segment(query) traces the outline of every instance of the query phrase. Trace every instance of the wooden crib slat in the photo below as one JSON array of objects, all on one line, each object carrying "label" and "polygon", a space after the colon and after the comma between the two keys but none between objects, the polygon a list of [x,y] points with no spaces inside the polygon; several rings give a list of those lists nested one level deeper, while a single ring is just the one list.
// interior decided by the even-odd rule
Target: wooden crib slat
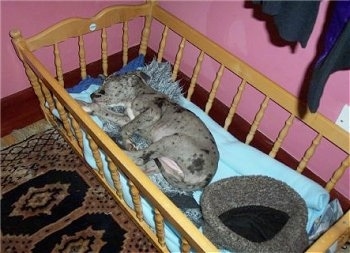
[{"label": "wooden crib slat", "polygon": [[228,115],[225,120],[224,129],[227,130],[231,123],[234,115],[236,112],[238,105],[240,101],[246,84],[246,80],[244,79],[243,78],[239,86],[236,94],[233,99],[233,101],[230,107],[230,109]]},{"label": "wooden crib slat", "polygon": [[162,33],[162,37],[159,47],[158,51],[157,60],[159,62],[161,62],[163,57],[166,44],[166,40],[168,35],[168,30],[169,30],[167,26],[164,26],[163,32]]},{"label": "wooden crib slat", "polygon": [[85,79],[87,75],[86,71],[86,67],[85,50],[83,36],[79,36],[78,42],[79,50],[79,61],[81,73],[81,78],[84,79]]},{"label": "wooden crib slat", "polygon": [[152,21],[152,16],[148,15],[145,18],[145,22],[144,27],[142,33],[140,45],[139,54],[146,55],[148,44],[149,37],[150,33],[150,29]]},{"label": "wooden crib slat", "polygon": [[298,173],[299,172],[303,172],[303,171],[306,167],[309,160],[311,158],[320,142],[322,138],[322,135],[319,133],[313,140],[311,145],[310,146],[306,151],[297,168]]},{"label": "wooden crib slat", "polygon": [[101,34],[101,53],[102,65],[103,75],[106,76],[108,75],[108,59],[107,46],[108,48],[107,41],[107,33],[106,28],[103,28]]},{"label": "wooden crib slat", "polygon": [[136,217],[137,217],[139,221],[143,221],[143,212],[141,202],[141,198],[139,192],[139,191],[132,181],[130,180],[128,180],[128,184],[130,188],[131,198],[132,196],[132,201],[134,205],[134,210],[136,213]]},{"label": "wooden crib slat", "polygon": [[165,241],[164,223],[164,219],[159,210],[155,208],[154,210],[155,212],[156,236],[157,234],[158,241],[161,246],[164,247],[166,246]]},{"label": "wooden crib slat", "polygon": [[213,83],[212,88],[209,95],[205,108],[205,113],[207,113],[208,114],[211,108],[213,103],[216,96],[217,90],[219,86],[223,73],[225,68],[224,65],[221,65],[216,75],[216,77]]},{"label": "wooden crib slat", "polygon": [[295,116],[291,114],[285,123],[284,127],[282,129],[279,133],[277,139],[274,144],[269,154],[269,156],[274,158],[276,155],[281,146],[283,141],[287,135],[291,125],[292,125],[293,119],[294,121]]},{"label": "wooden crib slat", "polygon": [[328,183],[326,184],[325,189],[329,191],[331,191],[334,187],[335,185],[339,180],[345,172],[348,168],[349,170],[350,162],[350,155],[348,155],[342,162],[339,168],[336,169]]},{"label": "wooden crib slat", "polygon": [[76,138],[79,146],[83,151],[83,139],[82,130],[80,126],[77,121],[76,121],[72,115],[70,115],[70,119],[75,135]]},{"label": "wooden crib slat", "polygon": [[67,136],[72,142],[76,142],[76,141],[73,137],[73,135],[71,125],[69,120],[68,115],[65,109],[60,102],[56,97],[53,97],[53,98],[55,102],[56,108],[59,114],[61,120],[63,124],[64,129]]},{"label": "wooden crib slat", "polygon": [[55,43],[54,46],[54,59],[56,70],[57,79],[60,85],[64,86],[63,73],[62,67],[62,63],[58,46],[58,43]]},{"label": "wooden crib slat", "polygon": [[181,241],[181,252],[186,253],[190,252],[191,247],[190,246],[186,239],[182,238]]},{"label": "wooden crib slat", "polygon": [[186,39],[184,38],[183,37],[179,46],[179,49],[177,53],[176,58],[173,69],[172,75],[172,79],[175,80],[176,80],[179,69],[180,64],[183,56],[184,46],[185,48]]},{"label": "wooden crib slat", "polygon": [[246,139],[245,143],[248,144],[252,141],[260,123],[265,113],[265,111],[267,107],[269,100],[270,99],[266,96],[264,99],[263,103],[262,103],[260,108],[256,115],[256,116],[253,122],[249,132],[246,138]]},{"label": "wooden crib slat", "polygon": [[128,43],[129,39],[128,34],[128,22],[126,21],[127,22],[123,22],[123,28],[122,43],[123,47],[122,48],[123,55],[122,58],[123,62],[123,66],[127,65],[128,61]]},{"label": "wooden crib slat", "polygon": [[197,61],[193,72],[191,80],[187,94],[187,99],[190,100],[193,94],[197,81],[199,73],[201,69],[202,64],[204,57],[205,53],[202,50],[197,58]]},{"label": "wooden crib slat", "polygon": [[121,199],[123,199],[123,195],[121,183],[120,179],[120,175],[118,171],[117,167],[109,157],[106,158],[108,165],[108,167],[110,171],[113,182],[116,192],[117,196]]},{"label": "wooden crib slat", "polygon": [[39,82],[41,83],[41,89],[46,99],[47,103],[48,106],[50,111],[52,112],[55,108],[55,106],[54,99],[52,95],[45,85],[44,86],[42,82],[39,78]]},{"label": "wooden crib slat", "polygon": [[87,134],[86,136],[89,143],[90,148],[92,152],[93,157],[97,167],[97,170],[99,174],[103,179],[105,178],[104,176],[103,165],[101,155],[99,151],[99,149],[96,143],[91,137],[91,136]]},{"label": "wooden crib slat", "polygon": [[329,248],[331,247],[333,252],[340,252],[344,251],[339,249],[344,245],[350,238],[350,210],[348,210],[343,216],[324,233],[317,240],[317,242],[312,245],[305,251],[306,253],[325,252],[329,252]]},{"label": "wooden crib slat", "polygon": [[28,64],[24,62],[24,66],[26,74],[34,90],[34,91],[38,98],[42,109],[46,108],[45,107],[45,100],[43,92],[41,88],[42,85],[40,85],[38,80],[39,80]]}]

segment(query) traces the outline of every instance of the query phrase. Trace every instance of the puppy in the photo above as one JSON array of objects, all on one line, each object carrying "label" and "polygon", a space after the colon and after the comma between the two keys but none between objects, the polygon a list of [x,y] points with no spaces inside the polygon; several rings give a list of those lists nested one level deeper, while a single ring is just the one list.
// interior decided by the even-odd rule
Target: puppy
[{"label": "puppy", "polygon": [[[147,168],[146,164],[153,160],[159,162],[159,169],[163,176],[172,186],[185,191],[192,191],[204,188],[211,180],[217,170],[219,155],[215,141],[210,132],[201,120],[193,113],[170,100],[164,95],[154,90],[146,84],[148,76],[141,72],[133,72],[128,74],[117,76],[112,75],[106,78],[100,89],[91,94],[92,103],[84,104],[83,108],[89,113],[97,116],[103,121],[108,121],[120,126],[120,139],[118,143],[133,160],[138,165],[143,168]],[[136,134],[141,137],[150,144],[143,149],[137,150],[131,138]]]}]

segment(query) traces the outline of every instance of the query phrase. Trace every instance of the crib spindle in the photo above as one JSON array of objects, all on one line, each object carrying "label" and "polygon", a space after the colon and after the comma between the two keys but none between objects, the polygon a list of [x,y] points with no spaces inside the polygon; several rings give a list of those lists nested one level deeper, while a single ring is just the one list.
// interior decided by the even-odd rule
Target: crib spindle
[{"label": "crib spindle", "polygon": [[38,78],[33,71],[26,62],[25,64],[24,62],[24,66],[26,74],[28,77],[36,95],[38,96],[39,101],[42,108],[45,108],[45,100],[43,92],[41,88],[45,86],[41,83],[40,85],[39,83]]},{"label": "crib spindle", "polygon": [[185,48],[186,39],[184,38],[183,37],[179,46],[179,49],[177,53],[176,58],[173,69],[172,78],[175,81],[177,77],[179,69],[180,64],[183,56],[184,46]]},{"label": "crib spindle", "polygon": [[63,73],[62,67],[62,63],[60,55],[59,46],[58,48],[58,43],[55,43],[54,46],[54,59],[56,70],[57,79],[60,85],[63,86],[64,86]]},{"label": "crib spindle", "polygon": [[83,147],[83,139],[82,130],[78,123],[71,114],[70,116],[70,119],[72,126],[74,130],[75,135],[79,146],[81,149],[82,151]]},{"label": "crib spindle", "polygon": [[192,94],[193,96],[194,91],[201,68],[204,57],[204,51],[201,51],[197,59],[197,60],[192,76],[188,91],[187,95],[187,99],[190,100],[191,100]]},{"label": "crib spindle", "polygon": [[257,129],[263,117],[269,101],[269,98],[267,97],[266,96],[258,112],[257,113],[246,139],[245,143],[247,144],[251,144],[250,143],[253,139]]},{"label": "crib spindle", "polygon": [[44,85],[40,79],[39,78],[40,85],[41,83],[41,88],[42,92],[44,95],[47,102],[48,107],[51,112],[56,109],[55,106],[54,99],[52,95],[45,85]]},{"label": "crib spindle", "polygon": [[101,155],[99,151],[99,149],[97,145],[90,135],[87,134],[87,139],[89,143],[90,148],[92,152],[93,157],[97,167],[97,170],[99,174],[103,179],[105,178],[104,176],[103,165]]},{"label": "crib spindle", "polygon": [[205,113],[207,113],[208,114],[211,108],[215,98],[221,79],[222,76],[225,68],[224,65],[221,65],[216,75],[216,77],[213,83],[212,88],[209,95],[208,100],[205,107]]},{"label": "crib spindle", "polygon": [[107,39],[107,33],[106,28],[103,28],[101,34],[101,53],[102,65],[103,75],[106,76],[108,75],[108,55],[107,46],[108,48]]},{"label": "crib spindle", "polygon": [[130,188],[130,191],[132,199],[134,206],[134,210],[136,213],[136,217],[140,220],[138,221],[143,221],[143,214],[141,202],[139,191],[136,186],[135,186],[131,180],[128,180],[128,184]]},{"label": "crib spindle", "polygon": [[150,33],[150,29],[152,20],[152,16],[146,16],[145,18],[145,22],[144,27],[142,33],[140,45],[139,54],[146,55],[148,44],[149,37]]},{"label": "crib spindle", "polygon": [[164,221],[163,217],[160,213],[158,209],[154,209],[155,213],[156,234],[158,239],[159,244],[163,247],[165,247],[165,240],[164,225]]},{"label": "crib spindle", "polygon": [[124,22],[123,23],[123,28],[122,43],[123,47],[122,50],[123,54],[122,58],[123,62],[123,66],[127,65],[128,61],[128,43],[129,39],[128,34],[128,22],[126,21]]},{"label": "crib spindle", "polygon": [[160,43],[157,57],[157,61],[160,62],[161,62],[163,57],[166,44],[166,40],[168,35],[168,30],[170,29],[166,26],[165,25],[163,30],[162,37],[162,38]]},{"label": "crib spindle", "polygon": [[123,196],[122,188],[120,179],[120,175],[117,169],[117,167],[112,161],[109,157],[106,158],[108,165],[108,167],[110,171],[114,186],[115,189],[117,194],[120,199],[124,199]]},{"label": "crib spindle", "polygon": [[342,162],[340,166],[334,173],[331,178],[326,185],[325,189],[328,191],[331,191],[334,187],[335,185],[339,180],[345,172],[348,168],[349,170],[350,162],[350,156],[348,155]]},{"label": "crib spindle", "polygon": [[71,141],[76,143],[76,141],[73,137],[72,129],[71,126],[70,122],[68,118],[68,115],[65,108],[62,105],[59,100],[55,97],[52,99],[54,99],[56,106],[58,112],[61,120],[63,124],[64,129],[67,136]]},{"label": "crib spindle", "polygon": [[306,151],[298,166],[296,170],[301,173],[302,173],[304,169],[305,169],[310,158],[311,158],[320,142],[321,138],[322,140],[322,135],[319,133],[314,140],[313,140],[311,145]]},{"label": "crib spindle", "polygon": [[84,79],[85,79],[87,75],[86,71],[86,67],[85,50],[83,36],[79,36],[78,42],[79,50],[79,61],[81,73],[81,78]]},{"label": "crib spindle", "polygon": [[233,101],[230,107],[230,109],[228,115],[225,120],[224,129],[227,130],[231,123],[234,115],[236,112],[238,105],[240,101],[246,84],[246,80],[244,79],[243,78],[237,90],[237,92],[233,99]]},{"label": "crib spindle", "polygon": [[181,252],[185,253],[190,252],[191,247],[190,246],[186,239],[182,238],[181,241]]},{"label": "crib spindle", "polygon": [[285,123],[285,124],[281,131],[280,131],[276,141],[275,142],[269,154],[269,156],[274,158],[275,157],[277,153],[280,148],[283,141],[287,135],[291,125],[295,117],[293,114],[291,114]]}]

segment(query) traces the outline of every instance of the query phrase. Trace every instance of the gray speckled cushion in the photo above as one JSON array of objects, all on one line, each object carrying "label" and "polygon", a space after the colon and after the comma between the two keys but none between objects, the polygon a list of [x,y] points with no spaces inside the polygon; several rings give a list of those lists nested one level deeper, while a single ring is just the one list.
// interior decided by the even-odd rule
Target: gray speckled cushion
[{"label": "gray speckled cushion", "polygon": [[[307,211],[305,202],[293,189],[286,184],[282,182],[266,176],[239,176],[220,180],[209,185],[204,189],[201,201],[202,214],[204,219],[203,232],[218,247],[237,252],[303,252],[308,244],[306,229],[307,219]],[[238,207],[247,206],[250,205],[258,205],[270,207],[287,213],[290,217],[288,221],[278,233],[272,239],[260,243],[251,241],[235,233],[223,224],[219,218],[219,215],[233,208]]]}]

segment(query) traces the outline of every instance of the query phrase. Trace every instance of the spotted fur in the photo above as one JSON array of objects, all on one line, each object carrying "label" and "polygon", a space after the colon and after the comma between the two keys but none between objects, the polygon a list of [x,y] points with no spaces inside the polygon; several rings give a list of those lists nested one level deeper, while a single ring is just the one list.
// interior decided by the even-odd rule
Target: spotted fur
[{"label": "spotted fur", "polygon": [[[209,130],[197,116],[188,110],[171,101],[164,95],[152,89],[146,84],[147,76],[138,72],[118,76],[110,76],[106,78],[101,88],[91,95],[92,104],[85,104],[85,110],[97,116],[102,120],[115,122],[121,126],[121,138],[120,145],[134,161],[138,165],[146,170],[148,162],[157,159],[157,164],[161,164],[159,168],[165,179],[174,186],[182,190],[191,191],[201,189],[209,183],[217,169],[219,155],[215,141]],[[142,150],[135,150],[130,140],[133,133],[136,133],[149,141],[150,145]],[[115,109],[122,106],[125,110]]]}]

